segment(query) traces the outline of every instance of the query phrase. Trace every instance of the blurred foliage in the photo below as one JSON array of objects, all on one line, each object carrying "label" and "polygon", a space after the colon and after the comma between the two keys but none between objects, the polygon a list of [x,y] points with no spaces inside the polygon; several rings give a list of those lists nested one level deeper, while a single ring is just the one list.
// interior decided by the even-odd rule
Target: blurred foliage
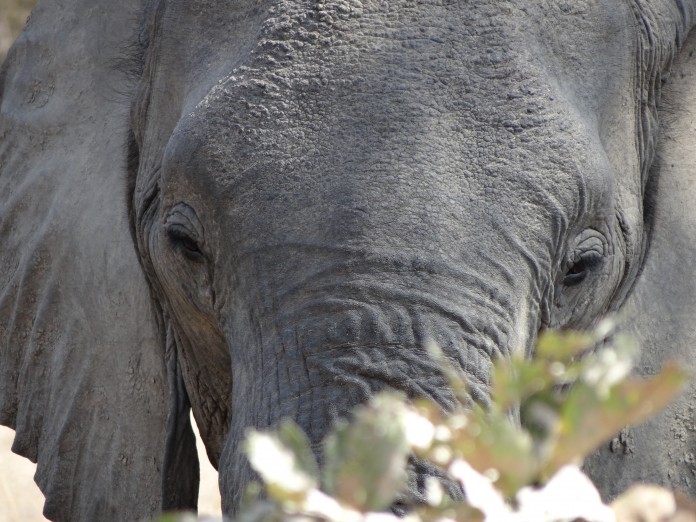
[{"label": "blurred foliage", "polygon": [[0,0],[0,63],[4,58],[7,51],[12,43],[24,26],[27,18],[37,0]]},{"label": "blurred foliage", "polygon": [[[456,503],[445,494],[440,479],[429,477],[425,480],[426,505],[415,506],[405,518],[411,522],[451,521],[554,522],[580,520],[606,522],[642,520],[626,514],[651,520],[656,505],[661,507],[660,520],[670,520],[677,508],[670,492],[656,488],[619,498],[613,507],[604,505],[592,483],[580,470],[582,459],[626,425],[638,423],[665,406],[680,391],[687,377],[670,362],[659,374],[643,380],[629,376],[636,347],[627,338],[610,336],[610,326],[602,325],[592,334],[548,332],[541,335],[533,359],[502,359],[494,365],[490,405],[444,412],[436,405],[421,399],[410,401],[395,391],[383,392],[356,410],[351,422],[341,421],[324,442],[323,469],[320,473],[306,437],[298,427],[286,420],[277,433],[250,432],[245,448],[251,463],[265,485],[268,498],[247,504],[241,519],[246,521],[321,520],[340,522],[378,522],[402,520],[385,511],[400,499],[408,479],[407,463],[410,455],[436,464],[466,492],[468,503]],[[465,377],[446,364],[440,350],[433,346],[430,354],[441,362],[442,370],[462,404],[470,404]],[[651,496],[659,500],[642,507],[633,501]],[[250,499],[260,490],[254,485]]]}]

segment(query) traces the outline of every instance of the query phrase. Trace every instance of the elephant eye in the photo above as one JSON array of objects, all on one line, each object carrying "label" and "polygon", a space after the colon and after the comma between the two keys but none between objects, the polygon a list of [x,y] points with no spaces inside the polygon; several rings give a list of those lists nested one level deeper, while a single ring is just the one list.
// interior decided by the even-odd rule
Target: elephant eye
[{"label": "elephant eye", "polygon": [[167,236],[171,246],[177,250],[188,259],[192,261],[201,262],[205,260],[201,245],[203,244],[203,229],[194,209],[181,201],[173,207],[167,216],[164,225]]},{"label": "elephant eye", "polygon": [[187,258],[193,261],[203,261],[204,257],[198,244],[196,241],[186,230],[179,226],[172,226],[167,229],[167,234],[169,239],[173,246],[183,253]]},{"label": "elephant eye", "polygon": [[577,256],[577,257],[570,265],[566,271],[564,276],[563,283],[566,286],[574,286],[584,281],[589,273],[602,263],[602,255],[596,251],[587,251]]}]

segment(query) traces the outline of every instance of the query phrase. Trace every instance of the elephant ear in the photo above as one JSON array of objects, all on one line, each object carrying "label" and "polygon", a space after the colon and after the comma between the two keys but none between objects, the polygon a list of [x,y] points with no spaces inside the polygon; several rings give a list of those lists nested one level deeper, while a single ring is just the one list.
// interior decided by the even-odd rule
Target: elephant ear
[{"label": "elephant ear", "polygon": [[[134,520],[147,517],[165,507],[194,507],[197,490],[197,464],[188,417],[188,405],[174,357],[165,357],[168,336],[161,327],[131,238],[126,201],[126,140],[130,93],[126,75],[116,67],[124,50],[137,44],[143,0],[74,0],[66,2],[43,1],[36,7],[24,32],[13,47],[0,73],[0,422],[17,430],[12,450],[38,463],[35,479],[47,498],[43,514],[54,520]],[[170,480],[176,471],[182,474],[181,481]]]},{"label": "elephant ear", "polygon": [[[651,231],[649,245],[642,272],[620,315],[626,330],[637,338],[642,348],[641,358],[635,371],[644,375],[655,374],[668,359],[678,360],[687,371],[696,376],[696,33],[692,32],[676,59],[670,76],[664,85],[660,110],[661,126],[657,156],[647,191],[646,204]],[[683,394],[662,413],[645,424],[624,429],[614,440],[586,462],[586,468],[607,497],[614,497],[636,481],[655,482],[684,491],[696,498],[696,382],[692,381]]]}]

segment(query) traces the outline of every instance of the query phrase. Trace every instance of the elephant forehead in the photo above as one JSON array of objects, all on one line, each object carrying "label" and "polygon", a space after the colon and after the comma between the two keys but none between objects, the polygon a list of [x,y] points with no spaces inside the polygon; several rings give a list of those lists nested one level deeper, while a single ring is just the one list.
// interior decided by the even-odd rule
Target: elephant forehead
[{"label": "elephant forehead", "polygon": [[[510,135],[541,127],[555,117],[566,116],[568,96],[591,126],[605,99],[627,85],[619,80],[631,79],[634,45],[628,8],[615,2],[580,2],[573,8],[559,2],[516,2],[483,2],[467,5],[458,1],[448,6],[417,2],[333,2],[310,8],[302,2],[278,2],[263,23],[257,46],[245,62],[230,72],[198,104],[197,111],[215,128],[223,141],[229,138],[229,130],[255,130],[254,141],[263,140],[263,130],[273,130],[272,140],[285,136],[302,139],[309,135],[325,132],[327,127],[342,129],[366,127],[382,135],[401,130],[407,124],[413,141],[433,130],[458,131],[480,150],[490,147],[490,140],[475,138],[497,132]],[[213,128],[207,138],[217,136]]]},{"label": "elephant forehead", "polygon": [[[217,192],[227,193],[243,214],[246,200],[255,208],[260,194],[282,214],[294,205],[316,217],[329,200],[333,208],[342,202],[351,209],[352,220],[361,220],[354,208],[370,208],[391,220],[413,221],[415,215],[403,212],[404,204],[430,215],[434,209],[448,209],[460,224],[486,214],[486,203],[505,204],[526,214],[532,204],[546,210],[540,217],[555,219],[562,208],[569,220],[610,202],[610,161],[604,153],[602,114],[607,107],[621,107],[623,127],[633,134],[635,117],[630,106],[634,43],[626,3],[593,1],[437,3],[431,2],[330,2],[313,4],[285,1],[272,6],[261,28],[257,46],[245,61],[217,83],[178,124],[168,155],[193,154],[196,158],[176,158],[175,164],[195,164]],[[419,216],[425,223],[436,218]]]}]

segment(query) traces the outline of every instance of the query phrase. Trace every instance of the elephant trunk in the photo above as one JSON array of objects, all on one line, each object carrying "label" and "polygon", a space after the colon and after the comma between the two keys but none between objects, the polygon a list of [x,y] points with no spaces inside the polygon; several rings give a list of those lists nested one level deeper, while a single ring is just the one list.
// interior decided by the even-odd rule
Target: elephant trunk
[{"label": "elephant trunk", "polygon": [[[410,397],[427,397],[448,410],[456,406],[456,399],[446,383],[438,364],[427,353],[427,345],[432,341],[442,349],[446,357],[470,384],[471,399],[487,403],[490,371],[493,360],[515,350],[526,350],[530,339],[518,333],[536,331],[525,323],[539,314],[527,314],[528,301],[512,299],[520,290],[512,286],[504,291],[485,283],[491,279],[470,270],[414,270],[412,261],[408,271],[402,263],[382,259],[378,269],[358,270],[336,277],[336,270],[324,270],[306,277],[282,280],[305,282],[295,286],[287,286],[272,299],[257,295],[256,301],[261,307],[244,329],[240,323],[235,331],[247,333],[232,346],[233,386],[232,427],[221,460],[221,488],[225,510],[230,512],[237,506],[246,483],[253,477],[245,458],[240,452],[246,430],[250,426],[260,429],[272,428],[281,418],[291,418],[303,428],[316,449],[336,418],[348,415],[351,409],[384,388],[400,390]],[[415,463],[416,476],[437,473]],[[417,484],[424,482],[415,478],[412,495],[418,496]],[[468,279],[469,285],[453,284],[455,279]]]}]

